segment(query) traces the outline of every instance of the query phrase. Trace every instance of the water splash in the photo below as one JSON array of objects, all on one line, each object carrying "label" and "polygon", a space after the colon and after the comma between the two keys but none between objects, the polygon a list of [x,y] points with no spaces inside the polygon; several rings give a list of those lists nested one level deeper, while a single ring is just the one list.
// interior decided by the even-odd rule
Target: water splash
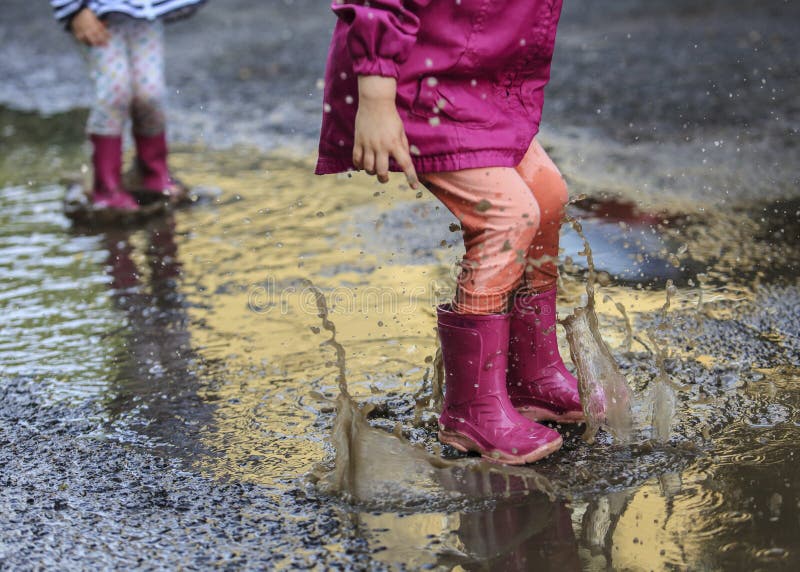
[{"label": "water splash", "polygon": [[437,346],[436,353],[432,360],[431,368],[427,369],[423,376],[423,381],[419,390],[414,396],[415,402],[415,412],[414,425],[419,427],[424,425],[424,421],[422,418],[424,411],[433,411],[437,413],[441,412],[444,398],[444,368],[441,347]]},{"label": "water splash", "polygon": [[666,349],[651,338],[651,342],[655,349],[656,364],[658,369],[658,373],[654,381],[650,396],[651,406],[651,416],[652,438],[659,442],[665,442],[669,440],[676,406],[676,396],[666,372],[664,363],[667,355]]},{"label": "water splash", "polygon": [[599,428],[604,427],[620,442],[630,441],[633,424],[631,410],[632,393],[626,379],[621,373],[609,348],[602,338],[595,309],[595,268],[591,248],[583,232],[580,222],[568,215],[566,219],[583,240],[584,249],[580,254],[586,257],[588,268],[587,287],[587,301],[584,306],[576,308],[571,315],[561,321],[566,330],[572,360],[576,367],[580,394],[586,420],[586,429],[583,439],[592,444]]},{"label": "water splash", "polygon": [[631,350],[634,337],[632,325],[628,312],[624,305],[620,302],[615,301],[610,295],[606,294],[603,298],[604,302],[608,302],[612,303],[623,318],[625,327],[625,338],[622,343],[623,352],[630,352]]},{"label": "water splash", "polygon": [[663,330],[667,328],[667,320],[673,297],[678,291],[672,282],[668,280],[666,291],[666,300],[660,311],[660,320],[656,328],[650,330],[647,334],[652,346],[658,372],[654,381],[650,394],[652,438],[659,442],[665,442],[669,440],[676,406],[676,397],[675,392],[666,370],[666,360],[669,356],[669,351],[665,344],[659,342],[656,330]]},{"label": "water splash", "polygon": [[[335,450],[333,468],[317,466],[310,476],[322,491],[343,496],[347,501],[380,506],[417,505],[422,500],[430,501],[435,495],[444,493],[449,501],[454,497],[485,498],[499,495],[508,496],[514,493],[528,494],[535,490],[555,499],[556,491],[550,481],[531,469],[493,465],[476,458],[460,459],[445,459],[410,443],[403,435],[399,423],[391,433],[372,427],[367,419],[372,407],[368,405],[360,407],[349,394],[346,373],[346,350],[336,338],[336,328],[330,317],[324,294],[307,280],[305,286],[314,296],[322,328],[332,335],[322,344],[334,348],[336,354],[337,380],[340,392],[336,400],[336,415],[331,434],[331,442]],[[436,404],[441,387],[441,359],[434,358],[431,401]]]},{"label": "water splash", "polygon": [[576,366],[580,392],[587,426],[584,437],[587,442],[592,443],[599,428],[605,426],[619,442],[629,442],[632,429],[631,402],[631,393],[626,379],[620,372],[608,347],[599,334],[599,327],[592,298],[585,306],[576,308],[571,315],[562,321],[566,330],[572,361]]}]

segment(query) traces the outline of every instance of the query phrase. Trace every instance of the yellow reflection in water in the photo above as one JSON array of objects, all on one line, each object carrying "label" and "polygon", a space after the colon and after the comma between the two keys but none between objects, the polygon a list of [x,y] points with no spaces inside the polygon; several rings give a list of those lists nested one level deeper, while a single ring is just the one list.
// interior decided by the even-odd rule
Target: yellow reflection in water
[{"label": "yellow reflection in water", "polygon": [[221,187],[224,192],[215,205],[181,213],[179,223],[185,234],[179,249],[184,271],[183,283],[202,285],[201,303],[189,308],[193,341],[207,360],[224,360],[226,379],[203,395],[216,404],[214,431],[205,434],[205,445],[217,454],[203,458],[200,466],[216,476],[268,482],[301,474],[322,458],[324,431],[313,428],[320,409],[332,405],[310,395],[313,390],[331,398],[336,394],[331,349],[319,345],[328,338],[318,333],[319,323],[313,295],[301,282],[309,278],[326,293],[331,313],[348,354],[348,368],[352,369],[351,392],[355,397],[367,397],[374,391],[411,393],[418,389],[425,361],[435,351],[434,308],[438,291],[448,288],[441,266],[386,264],[343,230],[351,228],[354,209],[365,204],[377,206],[377,212],[393,204],[393,199],[376,193],[386,189],[405,199],[411,196],[391,187],[378,187],[367,178],[314,177],[309,163],[277,158],[255,160],[245,154],[211,157],[206,170],[192,175],[192,184]]}]

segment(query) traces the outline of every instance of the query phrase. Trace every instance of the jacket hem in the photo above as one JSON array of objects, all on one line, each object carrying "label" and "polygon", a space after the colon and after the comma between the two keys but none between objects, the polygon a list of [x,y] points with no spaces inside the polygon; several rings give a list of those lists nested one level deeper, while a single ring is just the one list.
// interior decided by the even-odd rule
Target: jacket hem
[{"label": "jacket hem", "polygon": [[205,4],[207,0],[166,0],[160,3],[158,7],[149,12],[145,12],[142,8],[131,7],[127,4],[120,5],[114,4],[107,6],[93,6],[92,0],[77,0],[60,8],[54,8],[55,19],[64,24],[67,31],[71,31],[72,20],[82,9],[87,8],[93,11],[98,18],[103,18],[115,14],[123,15],[138,20],[146,20],[150,21],[161,20],[165,22],[171,22],[191,16]]},{"label": "jacket hem", "polygon": [[[486,149],[422,156],[413,156],[412,160],[417,174],[458,171],[468,169],[495,167],[508,167],[512,168],[518,166],[524,156],[526,149]],[[351,160],[327,155],[321,154],[316,165],[315,174],[320,175],[339,173],[356,170]],[[394,161],[390,161],[390,172],[403,172]]]}]

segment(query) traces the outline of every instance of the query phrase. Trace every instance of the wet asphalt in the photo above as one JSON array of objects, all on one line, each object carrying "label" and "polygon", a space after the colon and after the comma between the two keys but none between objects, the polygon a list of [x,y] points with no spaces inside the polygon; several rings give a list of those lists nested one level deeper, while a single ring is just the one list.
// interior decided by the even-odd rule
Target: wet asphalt
[{"label": "wet asphalt", "polygon": [[[694,343],[727,365],[712,372],[710,383],[722,386],[731,370],[750,375],[752,367],[800,366],[796,241],[781,228],[796,233],[800,112],[797,102],[800,40],[794,29],[800,6],[791,2],[720,1],[655,3],[629,0],[610,2],[566,2],[542,134],[576,192],[626,194],[628,198],[703,217],[713,208],[739,213],[776,205],[775,215],[760,226],[764,244],[783,232],[778,243],[794,262],[770,278],[766,273],[773,264],[762,264],[767,283],[753,304],[738,309],[733,318],[709,318]],[[110,404],[97,399],[54,400],[41,374],[43,361],[29,374],[0,372],[0,566],[5,569],[224,568],[323,567],[337,569],[379,567],[350,513],[302,486],[274,487],[217,479],[186,466],[185,459],[137,445],[137,436],[122,439],[108,429]],[[171,26],[168,49],[172,138],[176,143],[226,149],[239,145],[261,152],[287,148],[302,155],[314,150],[320,105],[320,83],[332,19],[325,1],[212,0],[194,19]],[[79,49],[52,21],[46,4],[5,0],[0,19],[0,106],[46,114],[81,114],[90,96]],[[435,226],[422,225],[420,244],[407,250],[433,260]],[[412,207],[388,213],[388,245]],[[50,136],[39,122],[29,123],[33,140]],[[185,319],[179,304],[164,311],[176,323]],[[173,337],[170,349],[185,353],[189,343]],[[786,469],[787,488],[798,489],[797,474]],[[743,472],[735,486],[745,487],[753,475]],[[631,191],[614,184],[621,176],[630,182]],[[203,408],[181,412],[202,420]],[[785,512],[796,518],[796,509],[788,503]],[[780,343],[770,340],[769,333],[779,332]]]}]

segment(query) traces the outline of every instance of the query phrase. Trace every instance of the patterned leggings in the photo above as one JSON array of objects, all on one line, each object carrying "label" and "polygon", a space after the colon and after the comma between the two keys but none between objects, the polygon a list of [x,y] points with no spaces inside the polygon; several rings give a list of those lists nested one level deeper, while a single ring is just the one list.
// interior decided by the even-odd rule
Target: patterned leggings
[{"label": "patterned leggings", "polygon": [[94,85],[94,99],[88,122],[87,131],[92,134],[111,136],[122,134],[128,115],[133,119],[133,129],[136,134],[148,136],[157,135],[165,131],[165,116],[164,112],[166,95],[163,49],[163,25],[159,20],[154,22],[113,15],[105,19],[111,38],[107,45],[90,47],[88,51],[91,74]]}]

